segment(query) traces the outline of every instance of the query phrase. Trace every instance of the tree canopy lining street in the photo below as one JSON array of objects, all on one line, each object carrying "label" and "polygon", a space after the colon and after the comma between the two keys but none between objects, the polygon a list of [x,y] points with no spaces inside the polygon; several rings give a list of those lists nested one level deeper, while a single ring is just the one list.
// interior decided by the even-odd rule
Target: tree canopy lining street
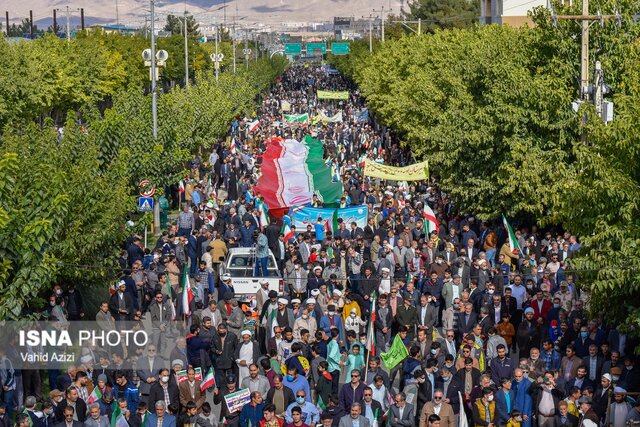
[{"label": "tree canopy lining street", "polygon": [[418,158],[429,159],[432,170],[440,176],[443,188],[461,211],[489,219],[503,213],[545,226],[559,224],[585,238],[583,250],[570,266],[589,287],[596,312],[604,312],[610,321],[640,328],[640,255],[637,250],[640,239],[640,175],[638,146],[632,142],[640,129],[637,98],[640,90],[638,37],[640,32],[630,16],[633,10],[621,10],[624,18],[620,29],[612,21],[593,28],[591,62],[601,61],[616,109],[615,120],[606,126],[595,114],[593,106],[584,105],[580,111],[588,115],[586,143],[581,141],[581,115],[573,112],[569,103],[578,97],[580,35],[578,26],[571,22],[560,22],[554,28],[547,10],[535,11],[536,28],[517,28],[488,26],[452,31],[439,31],[419,38],[414,36],[388,41],[372,55],[360,44],[353,46],[351,57],[332,57],[330,61],[359,85],[377,119],[396,130]]},{"label": "tree canopy lining street", "polygon": [[[18,316],[23,308],[39,306],[38,293],[45,287],[57,280],[88,284],[115,278],[118,272],[107,269],[80,269],[64,266],[68,264],[84,264],[110,267],[118,244],[133,231],[124,227],[125,220],[134,209],[134,188],[141,179],[148,179],[160,189],[183,178],[185,164],[192,154],[210,145],[224,134],[231,118],[253,112],[256,98],[269,87],[287,63],[280,58],[252,63],[248,71],[241,66],[237,75],[223,72],[217,84],[212,74],[200,72],[196,79],[198,84],[188,90],[177,88],[159,97],[159,138],[152,144],[151,99],[141,91],[145,76],[139,54],[147,44],[142,37],[105,36],[94,34],[67,42],[51,36],[14,46],[0,39],[0,52],[6,60],[0,74],[0,123],[3,127],[0,143],[0,286],[5,297],[0,300],[0,318]],[[61,135],[57,133],[50,117],[59,120],[68,117]],[[172,61],[179,63],[181,59],[177,54]]]}]

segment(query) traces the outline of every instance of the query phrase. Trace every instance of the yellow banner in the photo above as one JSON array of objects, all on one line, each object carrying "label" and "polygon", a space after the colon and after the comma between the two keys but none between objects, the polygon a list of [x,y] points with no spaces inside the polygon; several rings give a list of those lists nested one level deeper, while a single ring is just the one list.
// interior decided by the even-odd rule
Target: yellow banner
[{"label": "yellow banner", "polygon": [[349,92],[347,91],[327,91],[319,90],[318,89],[317,94],[318,99],[339,100],[348,100],[349,98]]},{"label": "yellow banner", "polygon": [[366,158],[364,169],[364,175],[371,177],[395,181],[410,181],[427,180],[429,177],[428,161],[423,162],[404,167],[394,167],[380,164]]}]

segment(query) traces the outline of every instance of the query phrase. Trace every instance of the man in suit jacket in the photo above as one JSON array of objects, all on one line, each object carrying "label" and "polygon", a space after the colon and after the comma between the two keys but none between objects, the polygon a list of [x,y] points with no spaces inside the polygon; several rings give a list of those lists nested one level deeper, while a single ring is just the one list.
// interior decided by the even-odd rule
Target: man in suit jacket
[{"label": "man in suit jacket", "polygon": [[199,411],[206,398],[206,393],[201,392],[201,386],[202,380],[195,380],[195,369],[191,367],[187,371],[187,380],[180,382],[179,387],[180,403],[183,408],[186,406],[187,402],[192,401],[196,403],[196,407]]},{"label": "man in suit jacket", "polygon": [[430,415],[435,414],[435,408],[439,408],[438,416],[440,417],[440,427],[454,427],[456,423],[455,415],[452,406],[444,401],[444,395],[441,389],[436,389],[434,393],[434,400],[431,402],[427,402],[423,407],[420,416],[419,427],[428,427],[428,419]]},{"label": "man in suit jacket", "polygon": [[[382,421],[384,414],[382,406],[378,401],[373,399],[373,390],[369,387],[365,387],[363,394],[363,400],[360,402],[361,406],[362,413],[368,420],[370,425],[374,425],[373,420],[379,420],[378,425]],[[367,418],[368,411],[367,413],[368,408],[373,418]]]},{"label": "man in suit jacket", "polygon": [[583,358],[583,363],[587,370],[587,375],[588,379],[592,381],[596,381],[601,378],[602,370],[604,363],[604,358],[598,354],[598,348],[595,344],[591,344],[588,349],[589,355]]},{"label": "man in suit jacket", "polygon": [[155,413],[148,415],[148,420],[147,425],[157,427],[160,420],[162,427],[176,427],[176,417],[166,412],[166,408],[164,400],[160,400],[155,403]]},{"label": "man in suit jacket", "polygon": [[[61,416],[62,421],[55,425],[55,427],[83,427],[83,422],[74,420],[74,408],[70,406],[65,406],[63,411],[61,411],[62,418]],[[59,404],[58,408],[61,406]]]},{"label": "man in suit jacket", "polygon": [[509,420],[510,414],[513,409],[515,401],[515,391],[511,390],[512,385],[510,377],[502,377],[500,380],[500,389],[496,391],[495,395],[496,409],[498,414],[497,419],[498,425],[505,425]]},{"label": "man in suit jacket", "polygon": [[413,427],[414,425],[413,406],[406,402],[406,395],[402,392],[395,394],[395,404],[390,407],[391,413],[389,417],[389,427]]},{"label": "man in suit jacket", "polygon": [[354,402],[351,406],[349,415],[346,415],[340,418],[339,427],[353,427],[355,421],[359,427],[370,427],[369,419],[361,415],[362,408],[360,402]]},{"label": "man in suit jacket", "polygon": [[432,336],[433,327],[437,320],[437,310],[434,304],[436,298],[427,293],[420,296],[420,305],[417,309],[418,324],[418,330],[425,330],[429,338],[433,337]]},{"label": "man in suit jacket", "polygon": [[78,390],[74,387],[68,387],[65,392],[65,398],[57,406],[55,411],[56,415],[56,419],[62,420],[66,420],[66,415],[63,410],[68,407],[72,408],[75,406],[76,417],[79,422],[84,423],[86,420],[87,408],[86,404],[83,399],[79,398]]},{"label": "man in suit jacket", "polygon": [[137,363],[137,376],[139,377],[140,381],[139,389],[141,397],[141,401],[147,403],[149,394],[152,384],[158,381],[158,372],[160,368],[164,363],[161,358],[157,357],[157,348],[155,344],[150,344],[147,349],[146,357],[141,357]]},{"label": "man in suit jacket", "polygon": [[457,323],[457,333],[459,342],[467,334],[472,331],[473,327],[477,322],[477,315],[473,311],[473,305],[470,303],[465,303],[464,312],[457,313],[458,318]]}]

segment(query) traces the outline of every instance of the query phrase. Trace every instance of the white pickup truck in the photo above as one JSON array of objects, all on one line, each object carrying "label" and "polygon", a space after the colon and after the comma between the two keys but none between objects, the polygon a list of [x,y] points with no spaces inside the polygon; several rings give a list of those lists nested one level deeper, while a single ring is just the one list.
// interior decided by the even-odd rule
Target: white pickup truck
[{"label": "white pickup truck", "polygon": [[[264,277],[254,275],[255,254],[255,248],[246,248],[232,248],[230,249],[224,262],[220,264],[219,271],[220,277],[227,273],[231,276],[231,280],[236,296],[251,296],[255,295],[260,287],[259,281]],[[279,293],[283,292],[284,282],[278,269],[276,260],[271,250],[269,250],[269,255],[267,269],[268,274],[266,278],[269,283],[268,290],[274,290]]]}]

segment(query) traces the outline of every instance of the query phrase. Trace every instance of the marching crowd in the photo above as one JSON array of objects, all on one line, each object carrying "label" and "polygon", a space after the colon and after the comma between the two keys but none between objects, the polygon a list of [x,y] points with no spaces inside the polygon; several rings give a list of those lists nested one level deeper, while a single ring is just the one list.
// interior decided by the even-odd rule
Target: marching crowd
[{"label": "marching crowd", "polygon": [[[3,386],[0,427],[9,426],[13,412],[19,410],[14,422],[21,427],[58,425],[64,427],[107,427],[113,418],[117,425],[161,427],[187,426],[336,427],[402,426],[563,427],[624,426],[640,422],[640,373],[634,351],[639,342],[630,333],[607,323],[606,313],[590,317],[588,295],[580,288],[580,275],[567,269],[567,260],[580,251],[579,239],[567,231],[526,226],[516,231],[520,250],[511,251],[502,221],[486,222],[458,213],[434,179],[394,183],[362,176],[362,156],[387,165],[404,166],[416,162],[410,151],[401,147],[396,137],[368,116],[362,96],[336,72],[325,68],[293,66],[278,80],[257,113],[260,127],[250,130],[248,118],[234,121],[229,140],[217,143],[205,159],[194,155],[184,192],[176,186],[167,192],[179,213],[153,248],[144,248],[139,235],[125,242],[119,261],[124,274],[94,319],[107,330],[116,328],[116,321],[150,322],[153,340],[147,347],[108,352],[88,348],[78,363],[62,372],[12,369],[12,350],[0,348],[0,380]],[[324,142],[326,158],[338,164],[345,191],[340,203],[347,206],[369,205],[366,226],[341,223],[335,232],[327,232],[323,223],[311,224],[286,241],[279,219],[261,225],[254,185],[258,179],[266,141],[273,136],[300,139],[309,132]],[[273,254],[283,279],[281,289],[274,291],[263,277],[257,295],[236,296],[230,275],[218,275],[220,264],[233,247],[255,247],[257,260]],[[71,286],[54,288],[49,298],[50,319],[64,323],[87,319],[80,293]],[[282,121],[282,111],[330,116],[342,112],[342,122],[289,126]],[[325,101],[317,99],[316,90],[350,90],[348,101]],[[181,303],[182,282],[186,275],[196,294],[186,312]],[[422,212],[425,202],[435,212],[439,228],[427,233]],[[240,407],[226,398],[248,389],[249,395]],[[215,382],[207,384],[203,374],[214,371]],[[181,330],[182,320],[189,313],[186,331]]]}]

